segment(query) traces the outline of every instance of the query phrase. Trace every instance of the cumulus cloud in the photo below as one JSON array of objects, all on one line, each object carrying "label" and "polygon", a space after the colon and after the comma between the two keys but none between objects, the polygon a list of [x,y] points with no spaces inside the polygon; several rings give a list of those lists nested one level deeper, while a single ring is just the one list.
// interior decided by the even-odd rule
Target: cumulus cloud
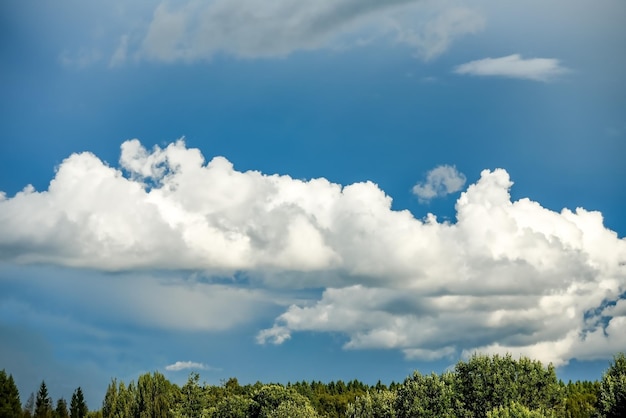
[{"label": "cumulus cloud", "polygon": [[499,58],[487,58],[473,61],[457,66],[453,71],[458,74],[481,76],[494,76],[523,79],[546,82],[552,80],[556,77],[570,71],[565,67],[563,67],[558,59],[548,58],[530,58],[524,59],[519,53]]},{"label": "cumulus cloud", "polygon": [[170,371],[178,371],[191,369],[194,370],[208,370],[211,368],[205,364],[197,362],[189,361],[176,361],[175,363],[165,366],[165,370]]},{"label": "cumulus cloud", "polygon": [[417,0],[395,0],[383,2],[372,0],[342,0],[305,2],[294,0],[217,0],[209,2],[189,0],[177,2],[162,1],[153,11],[148,23],[122,35],[111,60],[111,65],[119,65],[131,57],[169,62],[208,59],[221,52],[247,58],[284,56],[296,51],[363,45],[363,39],[389,38],[413,46],[421,58],[430,59],[444,52],[455,38],[481,30],[485,20],[476,12],[466,8]]},{"label": "cumulus cloud", "polygon": [[[137,139],[123,143],[119,169],[111,167],[90,153],[74,154],[61,163],[47,190],[37,191],[29,187],[11,197],[5,195],[0,202],[0,259],[7,264],[53,264],[110,271],[199,270],[207,277],[244,271],[259,290],[205,283],[159,282],[151,287],[137,279],[134,295],[144,287],[158,304],[172,307],[161,312],[135,302],[136,310],[127,314],[153,326],[175,327],[189,322],[187,329],[216,329],[221,320],[220,310],[231,304],[256,306],[281,291],[306,288],[324,289],[321,295],[290,303],[272,326],[258,333],[257,342],[281,344],[300,331],[335,332],[347,336],[346,349],[376,348],[401,350],[408,358],[439,359],[477,349],[520,353],[561,364],[572,358],[600,358],[626,342],[619,331],[626,320],[622,299],[626,291],[626,240],[604,226],[601,214],[580,208],[554,212],[529,199],[511,200],[509,191],[513,184],[505,169],[487,170],[461,194],[456,204],[456,222],[438,222],[434,214],[421,221],[408,212],[391,210],[391,198],[372,182],[338,185],[321,178],[302,181],[287,176],[237,171],[227,159],[217,156],[207,163],[198,149],[188,149],[183,141],[147,150]],[[460,173],[444,168],[440,183],[448,191],[463,185]],[[219,330],[234,326],[256,311],[248,311]]]},{"label": "cumulus cloud", "polygon": [[428,201],[436,197],[441,197],[461,190],[466,181],[466,177],[457,170],[455,166],[445,165],[440,165],[429,171],[425,182],[417,183],[412,189],[414,194],[422,201]]}]

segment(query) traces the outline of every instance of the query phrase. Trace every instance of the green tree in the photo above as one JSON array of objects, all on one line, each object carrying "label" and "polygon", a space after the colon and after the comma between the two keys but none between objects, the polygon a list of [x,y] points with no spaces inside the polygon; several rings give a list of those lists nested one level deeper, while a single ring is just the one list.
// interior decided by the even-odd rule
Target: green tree
[{"label": "green tree", "polygon": [[574,383],[571,382],[565,387],[566,397],[564,405],[564,418],[592,418],[596,416],[596,406],[598,402],[599,387],[599,382],[591,382],[587,381],[583,382],[578,381]]},{"label": "green tree", "polygon": [[192,372],[189,376],[186,384],[181,388],[180,395],[181,393],[178,411],[181,417],[190,418],[195,418],[200,417],[205,406],[205,400],[202,391],[202,389],[199,384],[199,374],[196,372]]},{"label": "green tree", "polygon": [[89,411],[84,399],[84,396],[81,388],[79,386],[74,392],[71,399],[70,408],[70,418],[85,418]]},{"label": "green tree", "polygon": [[356,397],[355,401],[349,404],[346,411],[346,417],[351,418],[396,418],[395,403],[397,399],[396,393],[385,389],[372,392],[368,392],[363,395]]},{"label": "green tree", "polygon": [[102,412],[103,418],[112,418],[117,416],[116,412],[118,393],[118,387],[116,379],[112,379],[107,388],[103,402],[102,408]]},{"label": "green tree", "polygon": [[54,418],[69,418],[69,414],[67,406],[67,403],[64,398],[59,398],[57,401],[56,407],[54,413]]},{"label": "green tree", "polygon": [[296,407],[306,409],[310,404],[309,400],[291,388],[286,388],[280,385],[265,385],[255,392],[252,398],[253,402],[249,411],[250,418],[271,418],[273,411],[277,410],[283,402],[290,402],[290,406],[284,406],[290,410],[295,410]]},{"label": "green tree", "polygon": [[504,407],[502,406],[498,407],[487,413],[487,418],[553,418],[554,416],[551,412],[546,413],[536,410],[532,410],[523,405],[516,402],[512,402],[509,406]]},{"label": "green tree", "polygon": [[47,386],[43,380],[41,384],[36,398],[35,405],[34,418],[52,418],[52,412],[53,410],[52,405],[52,401],[48,393]]},{"label": "green tree", "polygon": [[250,410],[253,409],[253,405],[254,401],[244,396],[235,394],[232,394],[225,397],[219,401],[212,416],[218,418],[247,418]]},{"label": "green tree", "polygon": [[440,376],[434,373],[427,376],[415,371],[412,376],[406,379],[402,385],[397,388],[396,408],[397,418],[426,417],[456,417],[455,379],[453,373],[445,373]]},{"label": "green tree", "polygon": [[173,415],[171,408],[173,401],[173,392],[172,385],[160,372],[154,372],[153,374],[147,373],[139,377],[137,382],[136,401],[137,410],[140,418],[165,418]]},{"label": "green tree", "polygon": [[291,400],[287,400],[280,403],[277,408],[269,412],[268,418],[314,418],[318,417],[318,415],[314,408],[307,402],[305,403],[301,403],[297,401]]},{"label": "green tree", "polygon": [[470,417],[483,418],[489,412],[500,407],[507,407],[514,402],[521,404],[531,410],[551,410],[558,409],[563,399],[563,394],[554,369],[551,364],[546,368],[539,362],[523,357],[516,361],[510,355],[502,356],[473,355],[467,362],[460,361],[456,366],[457,391],[460,403],[464,410],[463,415]]},{"label": "green tree", "polygon": [[619,353],[614,356],[614,361],[610,365],[603,375],[601,382],[598,410],[600,417],[607,418],[626,417],[626,357],[624,353]]},{"label": "green tree", "polygon": [[22,416],[22,410],[18,389],[11,374],[7,375],[4,369],[0,371],[0,418],[17,418]]}]

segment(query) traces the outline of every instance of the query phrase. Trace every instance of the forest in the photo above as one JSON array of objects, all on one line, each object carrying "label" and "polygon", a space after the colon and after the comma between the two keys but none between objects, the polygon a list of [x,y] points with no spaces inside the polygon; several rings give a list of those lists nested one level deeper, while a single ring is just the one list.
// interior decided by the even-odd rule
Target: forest
[{"label": "forest", "polygon": [[174,384],[158,371],[141,375],[136,381],[124,382],[112,378],[101,405],[87,407],[81,387],[76,388],[68,405],[65,399],[51,400],[44,380],[36,393],[32,393],[22,406],[19,392],[12,376],[4,370],[0,371],[0,418],[280,418],[398,418],[421,417],[506,418],[557,418],[626,417],[626,355],[619,352],[598,381],[578,381],[565,383],[557,378],[554,367],[525,357],[475,354],[465,361],[459,361],[454,368],[441,374],[424,375],[417,371],[399,383],[368,385],[356,380],[324,383],[318,381],[277,384],[260,383],[241,385],[235,377],[218,385],[200,384],[198,373],[192,372],[183,387]]}]

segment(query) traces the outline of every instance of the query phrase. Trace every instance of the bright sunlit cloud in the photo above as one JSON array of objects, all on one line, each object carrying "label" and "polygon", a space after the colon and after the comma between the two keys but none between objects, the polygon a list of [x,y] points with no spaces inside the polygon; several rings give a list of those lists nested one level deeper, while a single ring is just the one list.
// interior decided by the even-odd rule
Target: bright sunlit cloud
[{"label": "bright sunlit cloud", "polygon": [[569,71],[566,67],[562,66],[558,59],[550,58],[524,58],[519,54],[510,55],[498,58],[487,58],[473,61],[457,66],[453,72],[463,75],[484,76],[491,76],[524,79],[547,82]]},{"label": "bright sunlit cloud", "polygon": [[[509,191],[513,184],[504,169],[484,170],[478,181],[466,188],[456,203],[456,223],[438,222],[434,214],[421,221],[407,211],[391,210],[391,198],[372,182],[339,185],[322,178],[303,181],[286,176],[237,171],[227,159],[217,156],[206,163],[203,155],[180,140],[163,148],[145,149],[137,139],[122,143],[119,169],[109,166],[91,153],[74,154],[61,163],[47,190],[37,191],[32,187],[0,201],[0,252],[5,263],[44,263],[140,274],[141,279],[116,280],[110,290],[102,282],[101,295],[111,294],[124,308],[120,312],[141,324],[168,329],[229,329],[253,317],[265,303],[288,306],[271,327],[257,333],[257,343],[287,344],[294,333],[305,331],[342,333],[348,338],[345,349],[399,349],[409,358],[432,360],[472,350],[517,352],[562,365],[572,358],[596,358],[618,350],[624,342],[618,330],[626,317],[620,299],[626,290],[626,241],[603,225],[602,214],[581,209],[554,212],[529,199],[511,200]],[[142,270],[199,271],[207,277],[227,277],[243,270],[255,284],[255,288],[188,281],[150,279]],[[453,166],[438,166],[414,192],[425,199],[460,190],[467,180]],[[286,303],[279,294],[303,288],[325,289],[320,297]],[[246,306],[227,321],[219,314],[233,305]],[[597,310],[609,301],[615,307]]]},{"label": "bright sunlit cloud", "polygon": [[165,366],[165,370],[170,371],[193,370],[209,370],[210,368],[209,366],[203,363],[196,362],[190,361],[176,361],[175,363]]}]

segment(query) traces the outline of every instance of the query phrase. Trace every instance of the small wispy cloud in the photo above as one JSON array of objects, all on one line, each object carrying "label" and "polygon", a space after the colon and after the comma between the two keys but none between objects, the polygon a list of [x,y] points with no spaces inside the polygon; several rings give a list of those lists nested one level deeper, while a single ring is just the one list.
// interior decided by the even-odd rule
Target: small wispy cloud
[{"label": "small wispy cloud", "polygon": [[441,165],[436,167],[427,173],[426,181],[416,184],[411,191],[418,197],[420,201],[428,201],[436,197],[441,197],[461,190],[466,181],[466,177],[457,170],[455,166],[445,165]]},{"label": "small wispy cloud", "polygon": [[178,361],[174,363],[166,366],[164,370],[171,371],[178,371],[190,369],[203,370],[209,370],[210,368],[209,366],[203,363],[196,362],[190,361]]},{"label": "small wispy cloud", "polygon": [[493,76],[524,79],[547,82],[562,74],[570,70],[561,65],[559,59],[549,58],[531,58],[525,59],[519,54],[512,54],[512,55],[496,58],[487,58],[473,61],[457,66],[453,71],[458,74],[478,76]]}]

